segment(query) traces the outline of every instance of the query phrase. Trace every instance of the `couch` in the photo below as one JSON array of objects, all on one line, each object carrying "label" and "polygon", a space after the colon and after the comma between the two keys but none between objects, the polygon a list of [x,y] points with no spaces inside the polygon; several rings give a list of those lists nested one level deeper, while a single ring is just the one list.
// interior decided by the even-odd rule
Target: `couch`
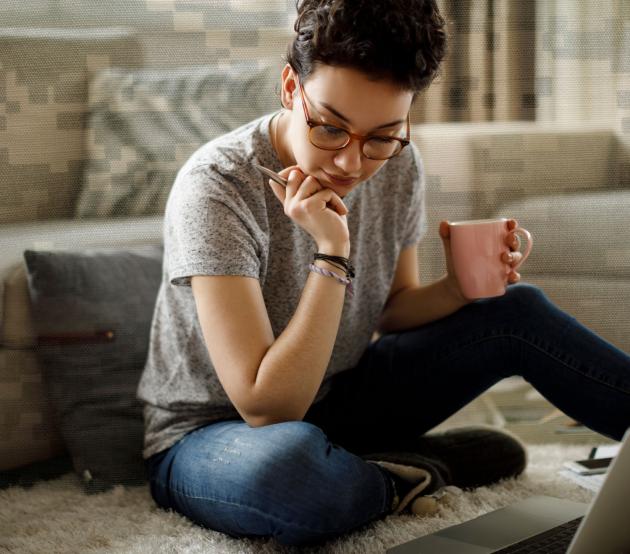
[{"label": "couch", "polygon": [[[197,146],[224,131],[279,106],[273,94],[282,45],[288,36],[284,30],[258,37],[259,42],[225,64],[196,62],[178,66],[149,55],[135,32],[125,28],[81,29],[21,29],[0,29],[0,471],[13,472],[67,458],[67,437],[61,432],[59,406],[52,403],[38,318],[47,316],[34,310],[33,277],[25,263],[24,251],[47,252],[124,249],[161,244],[161,210],[176,170]],[[424,283],[441,276],[445,265],[437,229],[439,219],[460,220],[503,216],[515,218],[534,235],[534,249],[521,271],[524,280],[541,286],[552,300],[623,350],[630,351],[630,249],[626,242],[630,205],[630,141],[608,125],[577,123],[563,126],[533,122],[413,124],[412,137],[422,153],[426,170],[429,232],[417,251],[421,276]]]}]

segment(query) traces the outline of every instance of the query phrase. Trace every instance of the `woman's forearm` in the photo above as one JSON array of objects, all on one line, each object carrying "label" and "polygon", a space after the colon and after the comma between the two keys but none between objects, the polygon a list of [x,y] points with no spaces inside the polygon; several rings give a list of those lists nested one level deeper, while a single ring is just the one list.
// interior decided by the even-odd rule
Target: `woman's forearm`
[{"label": "woman's forearm", "polygon": [[[302,419],[312,403],[322,382],[331,357],[340,324],[346,291],[346,287],[331,277],[310,272],[294,315],[286,327],[267,351],[261,362],[252,392],[253,400],[250,404],[255,410],[248,419],[249,425],[258,426],[285,421]],[[343,276],[343,272],[331,264],[318,259],[314,264]]]},{"label": "woman's forearm", "polygon": [[379,322],[379,333],[383,334],[393,332],[398,332],[414,328],[432,321],[440,319],[455,312],[470,302],[458,295],[449,287],[447,277],[445,276],[430,284],[404,290],[392,297],[384,309]]}]

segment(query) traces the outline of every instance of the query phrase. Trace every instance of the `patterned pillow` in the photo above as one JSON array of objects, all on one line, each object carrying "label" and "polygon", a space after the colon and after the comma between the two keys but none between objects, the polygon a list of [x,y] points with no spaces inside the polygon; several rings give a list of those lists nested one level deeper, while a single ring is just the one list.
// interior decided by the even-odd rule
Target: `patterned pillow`
[{"label": "patterned pillow", "polygon": [[265,61],[261,63],[247,61],[234,63],[224,68],[216,66],[193,66],[182,68],[144,69],[108,68],[96,73],[89,86],[89,115],[86,133],[87,158],[83,184],[77,204],[76,217],[112,217],[163,213],[167,197],[177,172],[190,155],[204,143],[253,119],[280,107],[279,94],[280,62]]}]

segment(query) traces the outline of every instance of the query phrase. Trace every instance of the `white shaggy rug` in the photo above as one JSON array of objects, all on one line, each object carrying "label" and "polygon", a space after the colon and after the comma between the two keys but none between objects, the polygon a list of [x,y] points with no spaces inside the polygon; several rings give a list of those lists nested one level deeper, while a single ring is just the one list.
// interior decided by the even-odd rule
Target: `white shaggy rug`
[{"label": "white shaggy rug", "polygon": [[428,517],[404,516],[389,516],[362,529],[317,548],[286,548],[272,539],[240,540],[196,526],[177,514],[161,510],[154,505],[147,487],[117,488],[105,493],[89,496],[82,493],[78,478],[72,474],[25,489],[14,487],[0,491],[0,551],[23,554],[56,552],[85,554],[90,553],[250,553],[255,554],[305,552],[356,553],[381,553],[387,548],[452,524],[458,523],[533,495],[542,494],[586,502],[592,499],[593,493],[578,486],[558,474],[564,460],[584,458],[590,449],[586,446],[528,445],[529,461],[527,472],[517,479],[465,493],[441,504],[438,514]]}]

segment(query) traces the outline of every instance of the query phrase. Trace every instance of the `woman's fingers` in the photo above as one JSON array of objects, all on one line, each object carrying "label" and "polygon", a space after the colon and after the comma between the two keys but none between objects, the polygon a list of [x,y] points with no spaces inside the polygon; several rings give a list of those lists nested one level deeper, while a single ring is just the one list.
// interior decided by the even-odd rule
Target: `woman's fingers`
[{"label": "woman's fingers", "polygon": [[[508,222],[508,228],[509,232],[506,238],[506,242],[511,251],[503,254],[502,257],[503,262],[509,264],[512,268],[517,265],[522,259],[522,255],[518,250],[520,246],[520,240],[518,234],[511,232],[519,226],[515,219],[510,219]],[[511,270],[508,275],[508,283],[513,284],[521,280],[521,275],[516,270],[512,269]]]},{"label": "woman's fingers", "polygon": [[520,281],[521,277],[520,273],[516,272],[517,271],[512,271],[508,276],[508,282],[512,284],[517,282]]},{"label": "woman's fingers", "polygon": [[290,198],[294,196],[300,186],[302,182],[305,178],[304,174],[298,169],[291,169],[286,177],[287,179],[287,186],[286,188],[287,194]]},{"label": "woman's fingers", "polygon": [[518,222],[514,219],[508,219],[507,226],[509,231],[506,237],[506,243],[508,247],[512,250],[518,250],[520,246],[520,239],[517,233],[511,232],[518,227]]},{"label": "woman's fingers", "polygon": [[270,179],[269,178],[268,182],[274,194],[282,204],[284,204],[286,193],[285,188],[281,185]]},{"label": "woman's fingers", "polygon": [[326,188],[324,193],[322,194],[324,202],[324,209],[329,208],[337,212],[341,216],[347,216],[348,210],[342,200],[332,189]]},{"label": "woman's fingers", "polygon": [[446,220],[442,220],[439,225],[439,233],[441,238],[446,239],[450,239],[450,229],[449,222]]},{"label": "woman's fingers", "polygon": [[311,176],[307,176],[300,184],[294,196],[296,200],[305,200],[309,198],[324,188],[319,182],[318,180]]},{"label": "woman's fingers", "polygon": [[515,233],[511,233],[508,237],[508,246],[513,250],[517,250],[519,249],[521,244],[519,235]]},{"label": "woman's fingers", "polygon": [[502,261],[513,266],[517,265],[521,260],[523,255],[519,252],[515,251],[516,252],[506,252],[502,254]]},{"label": "woman's fingers", "polygon": [[292,201],[299,202],[312,200],[317,204],[319,202],[321,209],[331,208],[341,216],[347,215],[348,210],[340,197],[331,189],[323,186],[315,177],[306,175],[301,170],[298,166],[290,166],[277,173],[288,180],[286,188],[271,180],[268,181],[276,197],[282,202],[285,207],[285,213],[291,209]]},{"label": "woman's fingers", "polygon": [[[286,197],[287,192],[285,187],[276,182],[271,179],[268,179],[268,182],[274,194],[282,204],[284,204]],[[298,166],[291,166],[281,170],[281,171],[277,174],[284,178],[287,179],[292,170],[299,170]]]}]

